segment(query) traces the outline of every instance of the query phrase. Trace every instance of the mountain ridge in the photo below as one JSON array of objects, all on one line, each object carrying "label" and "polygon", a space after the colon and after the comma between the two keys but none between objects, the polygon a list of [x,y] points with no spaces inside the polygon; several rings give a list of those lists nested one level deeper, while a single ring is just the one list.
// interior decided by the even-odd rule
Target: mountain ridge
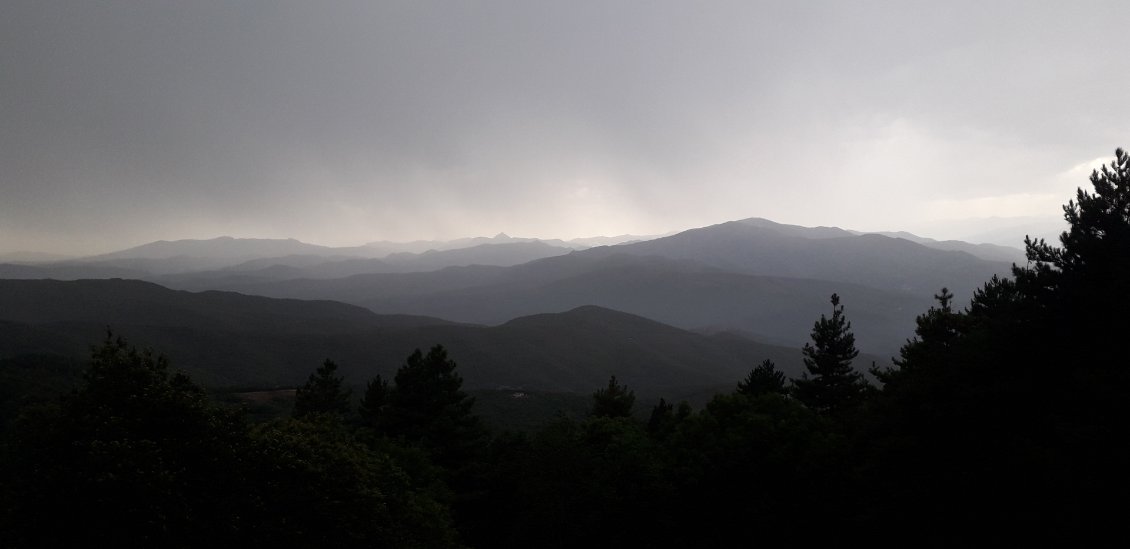
[{"label": "mountain ridge", "polygon": [[411,350],[443,343],[459,363],[468,389],[519,387],[542,390],[586,392],[605,383],[609,375],[616,375],[643,392],[660,393],[676,387],[735,384],[755,363],[770,357],[791,373],[801,366],[799,350],[746,341],[736,344],[602,307],[584,307],[556,314],[545,314],[492,327],[451,323],[436,319],[385,317],[341,303],[273,299],[225,292],[183,292],[140,281],[107,280],[103,281],[0,281],[0,358],[31,352],[50,352],[81,358],[106,332],[107,326],[141,347],[152,348],[169,356],[174,366],[213,386],[295,387],[327,357],[336,361],[351,384],[359,385],[378,374],[390,378]]}]

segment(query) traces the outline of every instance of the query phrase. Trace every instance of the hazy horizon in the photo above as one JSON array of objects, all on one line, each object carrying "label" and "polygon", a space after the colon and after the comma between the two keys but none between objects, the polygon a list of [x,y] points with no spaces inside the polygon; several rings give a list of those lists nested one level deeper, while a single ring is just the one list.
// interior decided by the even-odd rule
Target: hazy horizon
[{"label": "hazy horizon", "polygon": [[531,2],[435,3],[292,2],[170,3],[17,1],[6,4],[0,22],[0,191],[0,254],[22,251],[90,256],[155,241],[219,237],[288,238],[335,247],[375,241],[445,240],[498,234],[545,239],[664,233],[752,217],[805,226],[832,226],[861,231],[906,231],[938,240],[991,236],[1009,226],[1056,226],[1061,207],[1130,133],[1130,118],[1110,116],[1130,87],[1120,52],[1130,51],[1116,2],[1043,3],[1021,2],[887,3],[785,2],[717,3],[639,2],[572,4]]},{"label": "hazy horizon", "polygon": [[[533,239],[545,241],[559,240],[565,242],[624,237],[636,237],[643,240],[660,238],[699,227],[688,227],[684,229],[655,234],[588,235],[575,237],[535,236],[509,233],[502,231],[493,235],[477,234],[448,239],[376,240],[331,244],[290,237],[266,237],[251,235],[214,235],[210,236],[143,240],[108,246],[104,249],[88,250],[73,254],[36,250],[0,250],[0,261],[34,262],[78,259],[122,251],[159,242],[196,241],[202,242],[227,238],[238,240],[293,240],[298,242],[331,248],[343,248],[361,247],[372,244],[409,244],[423,242],[447,243],[461,240],[494,239],[503,236],[513,239]],[[984,230],[974,233],[964,233],[960,236],[939,235],[935,232],[914,232],[896,228],[888,230],[861,230],[850,227],[820,226],[864,233],[911,233],[915,236],[940,241],[954,240],[977,244],[990,244],[1024,250],[1023,237],[1044,238],[1054,244],[1058,244],[1058,235],[1065,223],[1051,219],[1036,217],[1020,218],[987,218],[979,220],[983,225]],[[1014,239],[1013,234],[1023,235]],[[741,220],[725,220],[720,223]],[[1014,225],[1008,222],[1020,223]]]}]

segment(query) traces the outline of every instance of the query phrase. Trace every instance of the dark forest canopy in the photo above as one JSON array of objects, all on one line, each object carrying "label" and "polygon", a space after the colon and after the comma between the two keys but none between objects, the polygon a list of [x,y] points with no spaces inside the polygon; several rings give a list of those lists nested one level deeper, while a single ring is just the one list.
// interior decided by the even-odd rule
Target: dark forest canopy
[{"label": "dark forest canopy", "polygon": [[[0,476],[1,528],[10,547],[61,545],[78,539],[94,545],[189,546],[243,544],[418,547],[576,547],[580,546],[713,547],[760,543],[879,545],[1084,545],[1118,532],[1124,514],[1118,504],[1130,488],[1124,461],[1130,449],[1124,396],[1130,381],[1121,340],[1130,329],[1130,284],[1130,155],[1119,149],[1112,164],[1091,175],[1092,191],[1081,190],[1063,209],[1070,227],[1057,245],[1028,240],[1028,263],[983,284],[965,309],[954,309],[951,292],[943,287],[890,368],[873,368],[879,387],[862,382],[846,307],[833,295],[832,316],[816,320],[805,352],[806,373],[789,381],[766,360],[698,410],[660,400],[644,422],[632,415],[635,394],[614,376],[593,394],[591,413],[581,418],[560,417],[526,434],[488,432],[476,416],[455,361],[441,345],[410,353],[392,378],[374,377],[359,396],[346,393],[333,361],[324,361],[300,389],[294,416],[254,425],[236,410],[220,406],[163,358],[110,336],[95,350],[79,384],[59,398],[6,398]],[[5,383],[29,387],[38,371],[64,378],[75,366],[64,360],[25,357],[0,361]]]}]

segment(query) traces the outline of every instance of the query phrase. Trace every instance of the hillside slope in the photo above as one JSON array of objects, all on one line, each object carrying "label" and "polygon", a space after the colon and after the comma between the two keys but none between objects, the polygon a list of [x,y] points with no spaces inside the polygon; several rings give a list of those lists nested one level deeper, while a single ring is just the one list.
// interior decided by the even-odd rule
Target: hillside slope
[{"label": "hillside slope", "polygon": [[0,281],[0,357],[32,352],[51,352],[69,356],[83,356],[87,346],[101,340],[108,326],[137,345],[158,350],[203,383],[218,386],[295,387],[327,357],[336,360],[351,383],[360,385],[375,375],[391,376],[412,350],[442,344],[448,347],[470,389],[512,387],[541,390],[590,392],[614,374],[644,394],[729,386],[741,378],[754,364],[766,358],[775,359],[787,373],[800,373],[800,350],[745,341],[738,345],[725,339],[686,331],[635,316],[597,307],[584,307],[558,314],[535,315],[492,327],[453,324],[434,319],[377,315],[360,308],[337,303],[281,300],[222,292],[184,293],[137,281],[111,280],[103,281]]}]

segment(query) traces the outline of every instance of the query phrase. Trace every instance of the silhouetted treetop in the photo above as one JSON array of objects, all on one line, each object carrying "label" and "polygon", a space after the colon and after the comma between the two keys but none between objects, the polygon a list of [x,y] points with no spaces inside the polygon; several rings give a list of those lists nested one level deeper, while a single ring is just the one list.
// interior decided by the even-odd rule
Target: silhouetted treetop
[{"label": "silhouetted treetop", "polygon": [[767,359],[749,372],[746,378],[737,385],[737,393],[753,396],[768,393],[787,394],[786,379],[784,373],[777,370],[773,361]]},{"label": "silhouetted treetop", "polygon": [[448,358],[447,350],[441,345],[434,345],[425,356],[418,348],[412,352],[398,370],[390,387],[379,378],[373,380],[366,392],[363,408],[378,433],[416,445],[428,450],[436,464],[448,467],[463,467],[479,450],[486,433],[478,416],[471,413],[475,401],[462,390],[463,380],[456,370],[456,362]]},{"label": "silhouetted treetop", "polygon": [[349,391],[343,389],[343,378],[335,375],[337,370],[337,364],[327,358],[323,364],[315,371],[303,385],[296,390],[295,398],[294,417],[300,418],[315,414],[326,414],[342,418],[350,412]]},{"label": "silhouetted treetop", "polygon": [[593,394],[593,407],[590,415],[596,417],[630,417],[635,400],[634,392],[630,390],[625,386],[618,383],[614,374],[610,379],[606,388],[600,389]]},{"label": "silhouetted treetop", "polygon": [[832,294],[831,301],[833,310],[831,319],[822,315],[813,328],[811,335],[812,341],[803,347],[804,362],[807,372],[802,374],[802,378],[794,381],[794,393],[799,400],[819,413],[832,415],[858,404],[862,398],[867,386],[861,374],[852,368],[852,361],[859,353],[855,346],[851,325],[844,315],[844,309],[837,294]]},{"label": "silhouetted treetop", "polygon": [[1047,265],[1065,273],[1082,272],[1094,272],[1097,268],[1108,267],[1111,262],[1125,266],[1130,259],[1127,255],[1130,244],[1130,154],[1117,148],[1114,161],[1092,172],[1090,180],[1094,190],[1089,192],[1081,188],[1077,189],[1076,198],[1063,206],[1064,218],[1070,227],[1060,235],[1061,247],[1054,247],[1041,240],[1025,239],[1026,249],[1029,260],[1040,265]]}]

